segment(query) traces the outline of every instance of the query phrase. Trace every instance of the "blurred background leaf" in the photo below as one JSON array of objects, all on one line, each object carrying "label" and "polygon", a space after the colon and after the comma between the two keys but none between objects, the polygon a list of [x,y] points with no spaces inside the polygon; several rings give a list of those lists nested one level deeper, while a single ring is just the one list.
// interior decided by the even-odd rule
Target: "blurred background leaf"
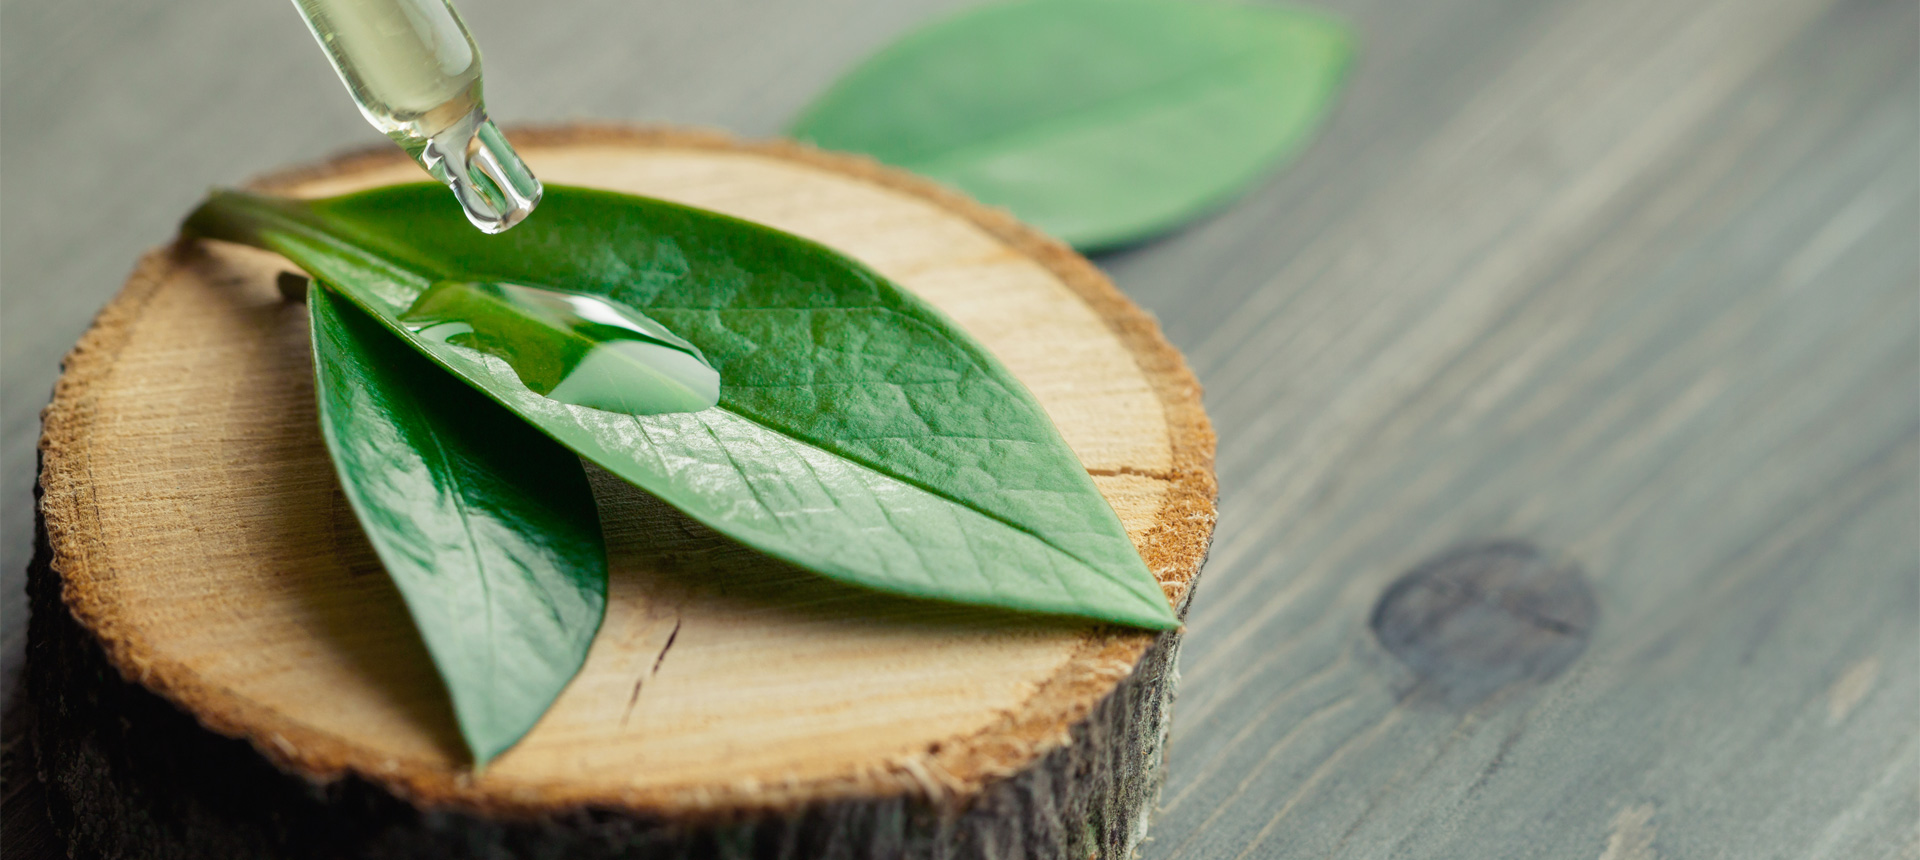
[{"label": "blurred background leaf", "polygon": [[1159,0],[1021,0],[976,9],[912,33],[855,69],[803,113],[791,134],[825,148],[865,153],[961,189],[1084,250],[1119,246],[1172,229],[1232,199],[1309,140],[1343,81],[1354,41],[1346,25],[1326,15],[1296,8]]}]

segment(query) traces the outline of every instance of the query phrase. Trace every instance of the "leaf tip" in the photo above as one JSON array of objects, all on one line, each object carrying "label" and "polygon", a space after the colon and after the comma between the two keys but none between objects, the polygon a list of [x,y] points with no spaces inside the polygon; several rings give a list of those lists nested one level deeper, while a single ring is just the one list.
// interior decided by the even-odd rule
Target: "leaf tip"
[{"label": "leaf tip", "polygon": [[[533,720],[518,726],[489,721],[480,715],[472,713],[471,707],[464,714],[456,702],[460,736],[471,758],[473,771],[477,775],[482,772],[496,759],[520,743],[533,728]],[[535,720],[545,712],[543,708],[533,713]]]},{"label": "leaf tip", "polygon": [[1136,606],[1106,616],[1110,620],[1143,629],[1159,631],[1178,629],[1182,623],[1157,586],[1157,580],[1155,587],[1149,591],[1144,589],[1133,594],[1139,598]]}]

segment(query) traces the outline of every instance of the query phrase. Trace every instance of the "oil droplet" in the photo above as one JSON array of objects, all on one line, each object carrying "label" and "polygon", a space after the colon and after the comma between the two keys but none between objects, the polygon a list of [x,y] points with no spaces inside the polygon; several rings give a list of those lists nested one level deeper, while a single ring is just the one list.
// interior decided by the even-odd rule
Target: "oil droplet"
[{"label": "oil droplet", "polygon": [[426,338],[485,352],[504,360],[529,389],[560,402],[625,414],[644,415],[702,411],[718,403],[720,379],[717,371],[697,348],[636,309],[600,296],[541,287],[495,282],[442,281],[432,284],[399,318],[409,329]]}]

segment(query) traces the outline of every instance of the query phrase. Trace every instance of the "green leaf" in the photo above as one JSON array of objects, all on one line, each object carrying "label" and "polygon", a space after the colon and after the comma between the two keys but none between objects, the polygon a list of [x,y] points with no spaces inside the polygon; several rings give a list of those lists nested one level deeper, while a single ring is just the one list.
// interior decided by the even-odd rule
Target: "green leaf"
[{"label": "green leaf", "polygon": [[604,615],[608,567],[591,489],[578,457],[439,369],[363,313],[316,286],[308,293],[321,427],[347,497],[406,605],[449,692],[460,730],[476,761],[484,763],[513,745],[532,727],[579,669]]},{"label": "green leaf", "polygon": [[[481,235],[446,206],[439,187],[416,184],[313,202],[218,192],[185,224],[189,233],[258,245],[282,253],[380,318],[420,350],[565,445],[707,525],[752,547],[844,582],[904,595],[1100,619],[1162,630],[1178,624],[1161,590],[1090,477],[1031,395],[991,356],[936,310],[865,267],[823,246],[767,227],[663,201],[551,185],[537,214],[504,235]],[[562,403],[531,392],[504,361],[484,353],[412,335],[398,318],[429,284],[443,279],[516,283],[604,296],[642,311],[696,347],[721,374],[720,406],[693,414],[625,415]]]},{"label": "green leaf", "polygon": [[906,36],[850,73],[807,109],[791,128],[792,135],[826,148],[860,152],[957,187],[1085,250],[1122,245],[1177,226],[1233,198],[1308,139],[1339,89],[1353,48],[1347,26],[1323,14],[1283,7],[1163,0],[1017,0],[975,9]]}]

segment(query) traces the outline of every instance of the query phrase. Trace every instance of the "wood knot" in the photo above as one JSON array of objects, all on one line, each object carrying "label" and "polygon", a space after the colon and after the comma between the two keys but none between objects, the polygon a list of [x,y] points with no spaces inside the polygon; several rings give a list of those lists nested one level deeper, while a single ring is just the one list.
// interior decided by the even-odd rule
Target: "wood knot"
[{"label": "wood knot", "polygon": [[1369,624],[1383,647],[1415,672],[1420,680],[1413,693],[1465,708],[1509,686],[1541,683],[1559,674],[1583,652],[1597,615],[1597,602],[1577,565],[1555,563],[1533,545],[1516,541],[1495,541],[1456,548],[1429,559],[1397,579],[1381,596]]}]

